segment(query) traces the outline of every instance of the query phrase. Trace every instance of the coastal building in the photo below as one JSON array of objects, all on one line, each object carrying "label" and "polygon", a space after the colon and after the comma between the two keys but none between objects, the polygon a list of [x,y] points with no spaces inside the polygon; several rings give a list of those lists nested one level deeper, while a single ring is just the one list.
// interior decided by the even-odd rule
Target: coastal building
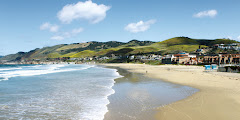
[{"label": "coastal building", "polygon": [[162,63],[165,64],[172,64],[173,58],[174,60],[174,55],[172,54],[167,54],[169,55],[164,55],[162,58]]},{"label": "coastal building", "polygon": [[98,60],[106,60],[111,59],[109,57],[106,56],[98,58]]},{"label": "coastal building", "polygon": [[147,60],[148,58],[148,56],[144,55],[137,55],[135,59],[143,60]]},{"label": "coastal building", "polygon": [[227,49],[240,50],[240,43],[233,43],[231,44],[218,44],[212,45],[216,48],[225,49]]},{"label": "coastal building", "polygon": [[76,58],[71,58],[68,60],[72,60],[73,61],[78,59]]},{"label": "coastal building", "polygon": [[219,57],[220,64],[239,64],[240,62],[240,54],[220,54]]},{"label": "coastal building", "polygon": [[197,64],[197,60],[196,55],[187,53],[181,53],[177,54],[165,55],[166,56],[162,57],[162,63],[165,64]]},{"label": "coastal building", "polygon": [[129,56],[130,61],[131,60],[134,60],[135,56],[133,55],[131,56]]},{"label": "coastal building", "polygon": [[150,56],[149,54],[149,60],[161,60],[162,58],[162,56],[160,55],[151,54]]},{"label": "coastal building", "polygon": [[218,64],[219,58],[219,56],[217,55],[199,55],[198,54],[197,59],[198,64]]},{"label": "coastal building", "polygon": [[199,55],[197,56],[197,60],[198,64],[239,64],[240,62],[240,54],[221,54],[217,55]]},{"label": "coastal building", "polygon": [[197,49],[196,52],[197,53],[201,54],[205,53],[204,49]]},{"label": "coastal building", "polygon": [[185,54],[174,54],[173,63],[178,64],[197,64],[197,62],[196,55],[191,54],[187,53],[183,53]]},{"label": "coastal building", "polygon": [[148,55],[133,55],[126,57],[130,60],[146,60],[144,61],[149,60],[161,60],[162,58],[162,56],[160,55],[150,54]]}]

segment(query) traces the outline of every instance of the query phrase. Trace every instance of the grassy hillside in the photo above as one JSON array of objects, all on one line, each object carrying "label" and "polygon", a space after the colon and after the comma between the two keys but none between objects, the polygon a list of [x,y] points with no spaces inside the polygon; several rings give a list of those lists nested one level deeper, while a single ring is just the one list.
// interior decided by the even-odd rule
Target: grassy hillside
[{"label": "grassy hillside", "polygon": [[121,48],[111,48],[109,49],[105,49],[97,52],[96,55],[101,56],[103,56],[109,53],[111,53],[115,51],[117,51]]},{"label": "grassy hillside", "polygon": [[127,43],[121,46],[122,47],[128,47],[141,46],[147,46],[152,44],[155,42],[149,41],[140,41],[136,40],[132,40]]},{"label": "grassy hillside", "polygon": [[176,38],[172,38],[155,44],[164,44],[168,46],[179,45],[202,45],[211,46],[215,44],[225,44],[238,43],[237,41],[228,39],[217,39],[213,40],[207,39],[194,39],[186,37],[174,37]]},{"label": "grassy hillside", "polygon": [[63,58],[64,57],[69,57],[74,55],[75,53],[76,55],[76,52],[73,52],[69,53],[59,56]]},{"label": "grassy hillside", "polygon": [[[199,45],[176,45],[168,47],[168,51],[178,51],[187,52],[191,52],[198,49],[199,47]],[[208,46],[203,46],[203,45],[200,47],[206,47]]]},{"label": "grassy hillside", "polygon": [[134,48],[134,50],[129,53],[131,54],[138,54],[147,53],[151,53],[159,51],[160,50],[156,47],[146,46],[147,47],[142,47]]},{"label": "grassy hillside", "polygon": [[117,55],[121,55],[144,54],[154,53],[161,54],[171,53],[186,52],[190,52],[194,51],[200,47],[206,47],[211,46],[215,44],[225,44],[236,43],[237,41],[226,39],[217,39],[213,40],[199,39],[194,39],[186,37],[176,37],[161,42],[141,41],[136,40],[132,40],[126,43],[114,41],[104,42],[96,42],[96,41],[84,43],[62,44],[49,47],[45,47],[40,49],[38,48],[34,50],[32,50],[28,52],[20,52],[18,53],[5,56],[2,58],[0,58],[0,60],[7,60],[11,61],[20,60],[27,60],[38,59],[55,58],[67,57],[76,58],[82,57],[103,56],[111,56],[112,54]]},{"label": "grassy hillside", "polygon": [[62,56],[58,53],[56,52],[55,52],[54,53],[50,53],[46,56],[49,58],[58,58]]},{"label": "grassy hillside", "polygon": [[176,37],[174,38],[173,38],[160,42],[160,44],[164,44],[168,46],[179,45],[197,45],[200,43],[198,42],[197,41],[197,40],[186,37]]},{"label": "grassy hillside", "polygon": [[79,52],[69,57],[74,58],[81,58],[95,56],[96,54],[96,52],[94,51],[89,50],[86,50]]},{"label": "grassy hillside", "polygon": [[64,46],[67,46],[63,44],[62,45],[58,45],[50,47],[45,47],[41,49],[36,50],[29,56],[24,58],[36,59],[40,59],[49,58],[47,57],[52,56],[53,53],[56,54],[59,52],[56,52],[56,50]]}]

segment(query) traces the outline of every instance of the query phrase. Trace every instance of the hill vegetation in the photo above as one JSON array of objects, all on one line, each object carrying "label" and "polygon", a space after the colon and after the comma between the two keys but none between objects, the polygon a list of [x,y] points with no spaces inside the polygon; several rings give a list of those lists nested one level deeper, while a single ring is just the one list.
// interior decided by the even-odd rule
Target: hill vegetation
[{"label": "hill vegetation", "polygon": [[98,56],[102,56],[123,55],[127,55],[148,54],[153,53],[162,55],[168,53],[188,52],[192,52],[200,48],[203,48],[210,47],[215,44],[224,44],[237,43],[237,41],[226,39],[217,39],[213,40],[201,39],[194,39],[186,37],[176,37],[160,42],[144,41],[132,40],[126,43],[122,42],[113,41],[105,42],[98,42],[94,41],[85,43],[81,43],[65,44],[57,45],[49,47],[45,47],[40,49],[38,48],[34,50],[32,50],[28,52],[18,52],[18,53],[5,56],[2,58],[0,58],[0,60],[16,61],[17,60],[34,60],[38,59],[41,60],[49,58],[62,58],[66,57],[71,58],[78,58]]}]

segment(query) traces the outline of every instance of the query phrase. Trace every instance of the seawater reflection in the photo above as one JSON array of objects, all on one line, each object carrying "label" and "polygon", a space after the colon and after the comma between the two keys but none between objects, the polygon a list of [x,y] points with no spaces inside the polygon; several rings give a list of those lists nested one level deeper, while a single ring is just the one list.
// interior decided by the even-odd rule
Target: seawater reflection
[{"label": "seawater reflection", "polygon": [[109,96],[110,105],[109,103],[108,107],[109,111],[105,116],[105,120],[135,120],[133,119],[141,120],[145,120],[149,119],[153,120],[157,108],[167,104],[175,102],[185,98],[197,92],[199,90],[194,88],[189,87],[162,81],[161,80],[149,78],[142,75],[143,74],[133,73],[129,72],[123,69],[117,68],[120,75],[124,76],[124,77],[116,79],[115,80],[115,84],[113,88],[115,90],[115,94]]}]

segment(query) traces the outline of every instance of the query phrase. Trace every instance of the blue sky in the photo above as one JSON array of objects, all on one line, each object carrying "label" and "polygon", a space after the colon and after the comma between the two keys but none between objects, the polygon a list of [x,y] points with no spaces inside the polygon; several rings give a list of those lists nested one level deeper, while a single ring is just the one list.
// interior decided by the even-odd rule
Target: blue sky
[{"label": "blue sky", "polygon": [[1,0],[0,3],[0,55],[5,55],[15,53],[19,51],[28,51],[37,48],[59,44],[65,44],[92,41],[119,41],[126,42],[133,39],[143,40],[160,41],[179,36],[186,36],[194,38],[208,39],[225,38],[240,40],[240,21],[239,23],[240,15],[240,0],[155,0],[79,0]]}]

